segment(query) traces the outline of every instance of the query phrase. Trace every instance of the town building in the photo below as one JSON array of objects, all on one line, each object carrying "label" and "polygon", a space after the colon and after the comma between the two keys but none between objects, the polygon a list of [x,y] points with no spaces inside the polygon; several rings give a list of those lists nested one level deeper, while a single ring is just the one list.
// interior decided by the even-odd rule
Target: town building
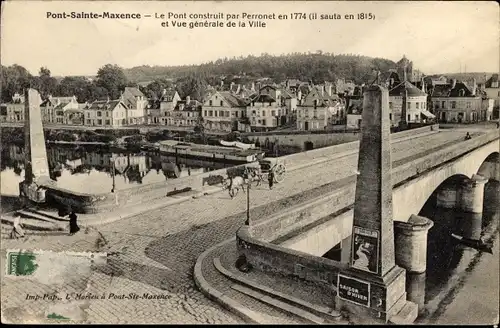
[{"label": "town building", "polygon": [[493,99],[493,115],[492,115],[494,119],[498,119],[499,118],[500,96],[499,75],[498,74],[494,74],[485,82],[485,86],[484,91],[485,91],[488,98]]},{"label": "town building", "polygon": [[24,96],[17,93],[12,97],[12,101],[8,103],[4,103],[0,105],[0,118],[2,122],[24,122],[25,117],[24,116],[25,107],[24,102]]},{"label": "town building", "polygon": [[99,100],[93,102],[84,109],[84,125],[89,126],[109,127],[113,127],[126,126],[129,121],[128,118],[128,109],[126,105],[120,100]]},{"label": "town building", "polygon": [[343,120],[345,113],[344,106],[339,105],[340,101],[339,97],[336,95],[329,96],[325,91],[323,87],[314,87],[305,97],[301,103],[297,108],[297,112],[296,125],[298,130],[325,130],[330,124],[337,124]]},{"label": "town building", "polygon": [[297,108],[297,98],[285,89],[270,85],[267,85],[260,88],[259,93],[251,98],[248,104],[246,114],[249,120],[251,129],[255,131],[262,131],[274,129],[280,126],[283,126],[292,121],[292,118],[295,116]]},{"label": "town building", "polygon": [[202,111],[203,125],[206,131],[211,131],[228,132],[241,130],[240,124],[242,120],[246,115],[247,101],[232,94],[228,91],[217,91],[208,98],[203,105]]},{"label": "town building", "polygon": [[127,124],[131,125],[142,124],[146,123],[148,121],[147,112],[147,108],[148,100],[144,95],[138,88],[134,87],[126,87],[122,93],[120,99],[126,107],[128,111],[127,120]]},{"label": "town building", "polygon": [[335,93],[340,95],[340,94],[344,95],[349,96],[354,94],[354,90],[356,86],[356,85],[353,81],[342,79],[337,79],[334,86],[335,90],[334,91]]},{"label": "town building", "polygon": [[[25,108],[25,98],[23,94],[16,93],[12,96],[12,100],[9,102],[0,104],[0,122],[10,122],[14,123],[19,122],[24,122],[25,118],[24,114]],[[42,104],[42,99],[39,94],[39,103]],[[43,112],[42,114],[42,120],[43,118]]]},{"label": "town building", "polygon": [[422,72],[420,70],[416,69],[413,68],[413,62],[408,59],[404,54],[403,57],[400,61],[397,62],[397,73],[400,77],[405,76],[407,77],[406,80],[412,83],[420,81],[424,77]]},{"label": "town building", "polygon": [[[167,114],[174,110],[177,104],[177,102],[181,100],[181,98],[176,90],[171,88],[163,90],[160,99],[159,108],[159,112],[156,110],[150,112],[150,118],[153,122],[157,121],[164,125],[168,125],[168,116],[171,114]],[[159,114],[159,117],[157,118],[156,114]]]},{"label": "town building", "polygon": [[427,106],[427,94],[425,91],[425,83],[423,87],[423,91],[408,81],[398,82],[400,81],[395,81],[393,85],[389,85],[389,103],[391,126],[398,126],[400,122],[409,123],[424,123],[435,118],[434,114],[428,111]]},{"label": "town building", "polygon": [[458,82],[456,79],[452,79],[448,84],[433,85],[431,96],[434,110],[439,121],[445,123],[445,122],[468,123],[488,120],[492,119],[493,106],[493,102],[488,99],[487,95],[477,88],[475,81],[471,87],[462,82]]},{"label": "town building", "polygon": [[166,125],[172,126],[185,127],[194,127],[201,123],[201,116],[202,104],[196,100],[192,100],[188,95],[185,100],[181,100],[177,102],[176,106],[173,111],[166,112],[167,115],[166,120]]},{"label": "town building", "polygon": [[[40,107],[42,114],[42,121],[46,123],[57,124],[71,124],[72,120],[68,122],[68,120],[71,115],[71,119],[76,113],[81,113],[77,100],[76,96],[66,97],[57,97],[49,96],[46,100],[41,103]],[[68,111],[71,111],[72,115],[64,114]]]}]

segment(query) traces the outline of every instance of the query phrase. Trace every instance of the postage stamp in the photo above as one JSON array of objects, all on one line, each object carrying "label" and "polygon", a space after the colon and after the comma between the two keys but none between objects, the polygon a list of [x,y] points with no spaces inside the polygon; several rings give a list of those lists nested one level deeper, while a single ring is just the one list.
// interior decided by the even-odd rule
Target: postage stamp
[{"label": "postage stamp", "polygon": [[77,267],[83,265],[90,267],[93,264],[106,264],[107,253],[77,252],[57,252],[41,250],[7,250],[6,277],[21,277],[26,278],[32,277],[39,278],[44,277],[48,278],[63,271],[72,267],[75,271]]}]

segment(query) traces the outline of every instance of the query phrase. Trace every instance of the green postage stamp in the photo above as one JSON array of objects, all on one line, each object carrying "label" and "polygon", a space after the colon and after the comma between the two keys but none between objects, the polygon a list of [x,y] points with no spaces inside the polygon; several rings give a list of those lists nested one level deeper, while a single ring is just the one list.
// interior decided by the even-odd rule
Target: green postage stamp
[{"label": "green postage stamp", "polygon": [[73,267],[82,265],[87,266],[94,264],[106,264],[107,253],[77,252],[57,252],[41,250],[7,250],[6,277],[39,277],[44,276],[48,278],[58,274],[61,270],[65,271]]}]

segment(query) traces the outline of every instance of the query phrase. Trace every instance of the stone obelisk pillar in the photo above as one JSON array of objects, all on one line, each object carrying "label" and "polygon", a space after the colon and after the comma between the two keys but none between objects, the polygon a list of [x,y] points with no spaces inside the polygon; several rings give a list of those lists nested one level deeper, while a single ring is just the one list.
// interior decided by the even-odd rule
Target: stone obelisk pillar
[{"label": "stone obelisk pillar", "polygon": [[[387,322],[407,305],[405,287],[405,270],[395,265],[395,256],[393,214],[391,170],[391,151],[389,107],[387,89],[379,86],[370,86],[364,94],[361,135],[358,165],[358,173],[355,196],[351,254],[349,269],[339,275],[337,302],[339,307],[347,310],[362,320]],[[416,304],[410,314],[417,313]]]},{"label": "stone obelisk pillar", "polygon": [[33,89],[26,89],[25,93],[25,180],[20,185],[20,194],[33,201],[38,202],[44,201],[44,193],[40,189],[41,185],[50,183],[48,162],[44,136],[40,106],[40,97],[38,91]]}]

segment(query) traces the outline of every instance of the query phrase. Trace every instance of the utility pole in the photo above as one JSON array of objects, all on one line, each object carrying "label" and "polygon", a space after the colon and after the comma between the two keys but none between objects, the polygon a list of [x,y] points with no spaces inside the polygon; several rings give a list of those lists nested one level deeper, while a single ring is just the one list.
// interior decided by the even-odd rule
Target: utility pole
[{"label": "utility pole", "polygon": [[111,158],[110,161],[112,166],[111,170],[112,168],[112,188],[111,192],[114,193],[115,191],[115,163],[114,158]]},{"label": "utility pole", "polygon": [[250,182],[248,182],[247,187],[247,203],[246,220],[245,225],[250,225]]}]

